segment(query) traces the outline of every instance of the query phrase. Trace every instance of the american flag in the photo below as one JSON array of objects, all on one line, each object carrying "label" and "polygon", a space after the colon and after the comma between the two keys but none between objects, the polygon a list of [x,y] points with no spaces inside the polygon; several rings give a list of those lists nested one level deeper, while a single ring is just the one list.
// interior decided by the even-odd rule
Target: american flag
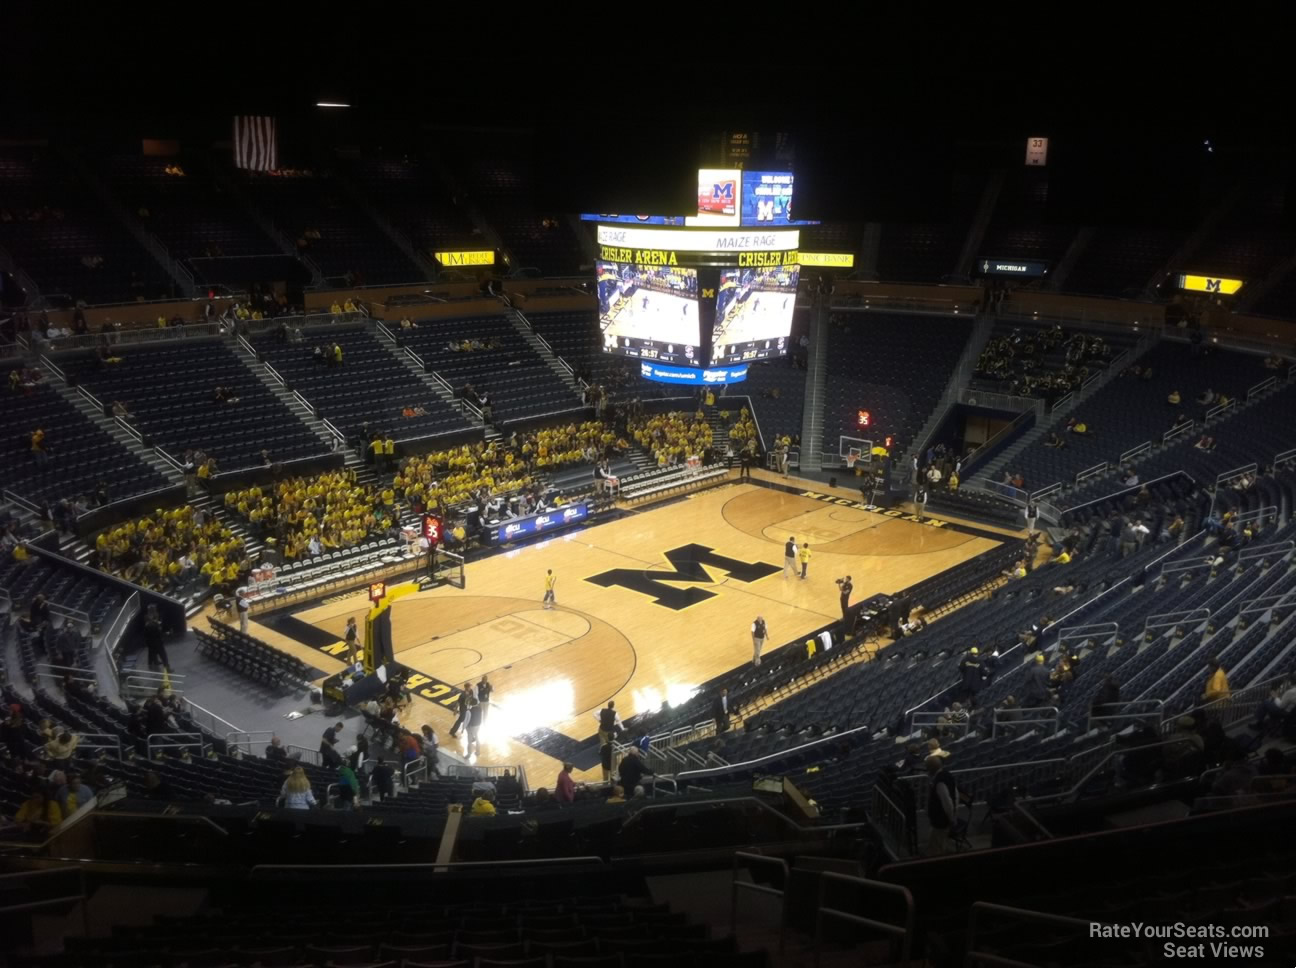
[{"label": "american flag", "polygon": [[235,116],[234,121],[234,162],[236,167],[254,170],[269,171],[277,169],[276,127],[274,118],[259,116]]}]

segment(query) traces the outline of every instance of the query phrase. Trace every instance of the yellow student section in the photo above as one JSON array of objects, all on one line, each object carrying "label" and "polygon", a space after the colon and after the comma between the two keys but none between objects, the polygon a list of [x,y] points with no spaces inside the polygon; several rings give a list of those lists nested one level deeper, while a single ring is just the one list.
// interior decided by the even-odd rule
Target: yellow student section
[{"label": "yellow student section", "polygon": [[[393,639],[397,660],[429,678],[456,688],[487,675],[494,687],[490,712],[481,733],[481,763],[524,765],[531,786],[551,786],[560,763],[511,737],[545,727],[582,742],[595,732],[595,711],[613,698],[623,718],[683,700],[701,684],[751,660],[750,625],[758,615],[766,619],[771,645],[800,637],[841,617],[837,577],[852,576],[855,601],[903,589],[995,547],[1000,540],[900,514],[864,510],[857,491],[778,478],[789,491],[736,480],[611,522],[501,553],[467,565],[465,589],[442,586],[392,603]],[[437,685],[419,690],[403,722],[409,729],[430,722],[448,746],[454,694]],[[362,620],[370,605],[362,592],[305,609],[295,616],[340,638],[348,616]],[[807,580],[784,571],[784,544],[790,536],[811,549]],[[556,609],[541,608],[547,570],[555,574]],[[317,667],[334,672],[335,660],[312,650]],[[278,646],[286,640],[269,629],[256,630]]]}]

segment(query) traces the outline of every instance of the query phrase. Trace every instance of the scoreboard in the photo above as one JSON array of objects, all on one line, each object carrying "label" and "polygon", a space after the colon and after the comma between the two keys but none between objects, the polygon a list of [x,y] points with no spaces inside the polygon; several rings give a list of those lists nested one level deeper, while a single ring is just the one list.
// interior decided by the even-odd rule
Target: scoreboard
[{"label": "scoreboard", "polygon": [[[598,256],[597,269],[600,329],[605,352],[661,365],[644,368],[647,379],[689,382],[674,369],[744,362],[786,353],[799,272],[799,230],[792,228],[677,227],[617,222],[597,225]],[[721,187],[714,215],[726,217],[724,181],[716,180]]]}]

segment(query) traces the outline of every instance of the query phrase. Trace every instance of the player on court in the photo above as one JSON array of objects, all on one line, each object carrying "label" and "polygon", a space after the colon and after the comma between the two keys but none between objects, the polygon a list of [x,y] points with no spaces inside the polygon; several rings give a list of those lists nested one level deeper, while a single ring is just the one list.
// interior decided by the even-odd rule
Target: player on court
[{"label": "player on court", "polygon": [[543,609],[552,609],[556,603],[555,600],[555,590],[556,578],[553,573],[552,569],[548,569],[545,581],[545,592],[542,604]]},{"label": "player on court", "polygon": [[800,568],[800,579],[804,581],[807,577],[808,566],[811,556],[810,545],[807,543],[801,547],[799,554]]}]

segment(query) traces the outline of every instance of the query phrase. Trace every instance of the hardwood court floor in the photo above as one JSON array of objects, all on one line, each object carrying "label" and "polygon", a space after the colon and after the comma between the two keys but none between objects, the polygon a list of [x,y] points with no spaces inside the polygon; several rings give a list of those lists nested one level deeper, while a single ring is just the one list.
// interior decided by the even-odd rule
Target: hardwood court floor
[{"label": "hardwood court floor", "polygon": [[[766,619],[772,642],[784,643],[841,617],[835,577],[852,575],[856,602],[879,592],[895,592],[996,546],[997,540],[737,481],[677,501],[469,564],[465,590],[443,587],[401,599],[392,604],[393,634],[398,660],[440,683],[413,704],[404,724],[413,728],[430,721],[446,745],[454,713],[435,700],[453,695],[448,689],[487,674],[495,687],[494,704],[482,734],[481,763],[525,764],[531,786],[552,786],[559,761],[510,738],[543,726],[582,742],[593,733],[595,711],[613,697],[623,718],[683,699],[704,681],[751,660],[750,624],[758,614]],[[340,637],[348,615],[362,620],[369,606],[363,592],[297,612],[296,617]],[[790,535],[813,551],[807,580],[783,577],[783,544]],[[545,571],[554,569],[558,608],[541,609]],[[706,564],[707,553],[692,544],[731,561]]]}]

